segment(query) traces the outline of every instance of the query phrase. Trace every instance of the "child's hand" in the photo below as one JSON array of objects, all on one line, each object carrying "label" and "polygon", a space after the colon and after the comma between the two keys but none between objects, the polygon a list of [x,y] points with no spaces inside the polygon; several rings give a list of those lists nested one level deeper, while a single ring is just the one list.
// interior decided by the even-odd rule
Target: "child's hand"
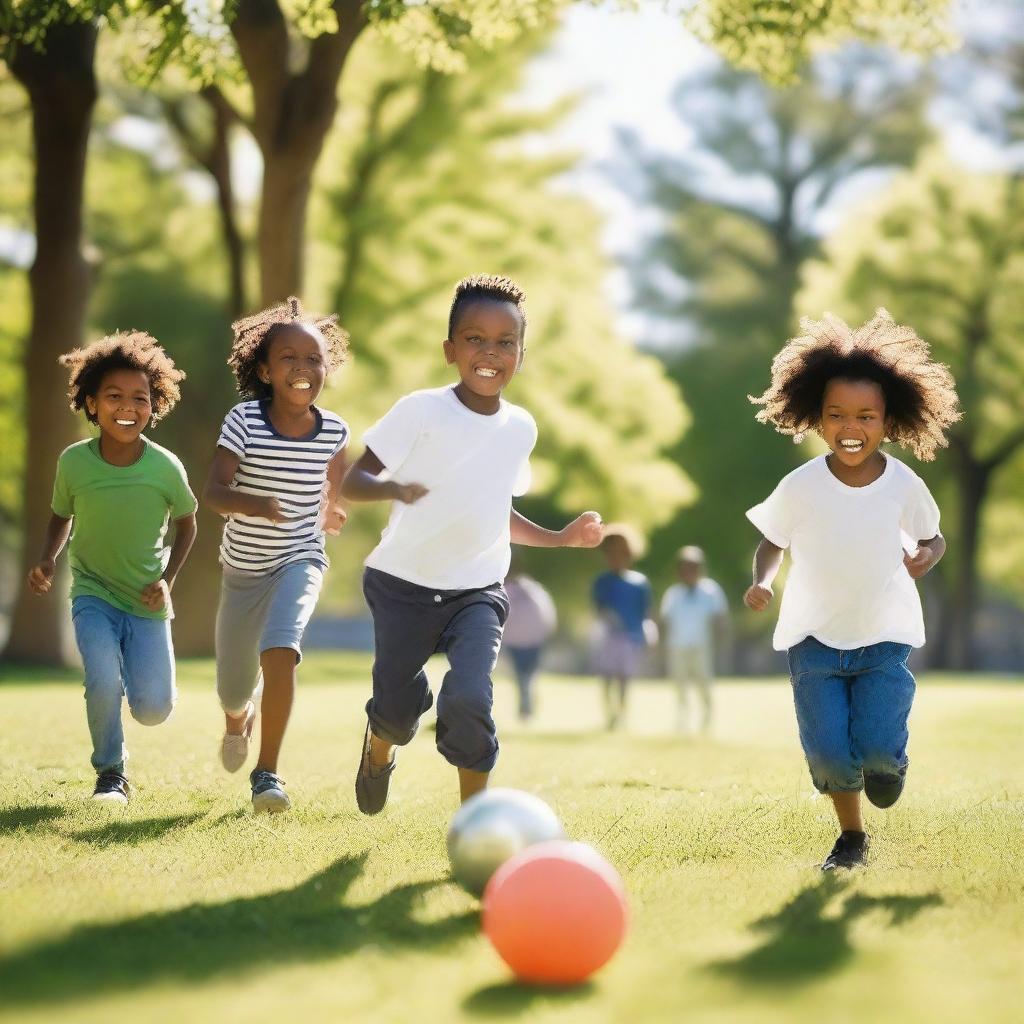
[{"label": "child's hand", "polygon": [[54,560],[50,559],[40,562],[30,570],[27,580],[31,592],[40,596],[44,595],[50,591],[56,567]]},{"label": "child's hand", "polygon": [[588,511],[583,513],[570,523],[561,531],[563,546],[569,547],[592,548],[596,547],[602,542],[604,535],[604,525],[599,513],[592,511]]},{"label": "child's hand", "polygon": [[773,597],[773,592],[771,588],[756,584],[748,588],[743,597],[744,602],[749,609],[756,611],[763,611],[767,609]]},{"label": "child's hand", "polygon": [[257,497],[256,510],[250,514],[255,517],[264,518],[274,523],[281,523],[289,521],[293,518],[283,508],[278,498],[271,496]]},{"label": "child's hand", "polygon": [[905,552],[903,561],[912,579],[918,579],[927,573],[934,563],[934,553],[928,546],[920,545],[913,556]]},{"label": "child's hand", "polygon": [[338,536],[347,521],[347,512],[339,503],[325,508],[323,515],[323,532],[332,536]]},{"label": "child's hand", "polygon": [[399,484],[394,485],[395,490],[394,495],[395,500],[408,504],[414,503],[429,493],[428,489],[422,485],[417,483]]},{"label": "child's hand", "polygon": [[170,590],[166,580],[161,578],[143,588],[141,595],[141,602],[151,611],[160,611],[166,607],[169,611],[171,607]]}]

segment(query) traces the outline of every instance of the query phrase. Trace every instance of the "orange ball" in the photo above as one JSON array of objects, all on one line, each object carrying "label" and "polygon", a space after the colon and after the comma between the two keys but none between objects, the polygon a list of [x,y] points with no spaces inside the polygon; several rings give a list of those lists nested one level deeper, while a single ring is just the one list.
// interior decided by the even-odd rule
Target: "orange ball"
[{"label": "orange ball", "polygon": [[538,984],[569,985],[580,983],[605,964],[620,946],[628,924],[628,909],[625,889],[617,870],[593,848],[585,843],[556,840],[536,844],[509,859],[492,877],[483,895],[483,928],[499,954],[521,981]]}]

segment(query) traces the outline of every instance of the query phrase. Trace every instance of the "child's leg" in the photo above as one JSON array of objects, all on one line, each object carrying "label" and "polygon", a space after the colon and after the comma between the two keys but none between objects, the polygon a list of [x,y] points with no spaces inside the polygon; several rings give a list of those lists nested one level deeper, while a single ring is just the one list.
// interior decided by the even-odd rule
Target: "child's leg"
[{"label": "child's leg", "polygon": [[688,692],[690,685],[689,667],[686,648],[669,647],[667,651],[668,670],[676,696],[676,732],[683,732],[687,729],[689,717],[688,710]]},{"label": "child's leg", "polygon": [[170,619],[149,619],[133,615],[126,618],[126,635],[123,643],[124,689],[133,718],[141,724],[148,726],[158,725],[169,717],[176,701],[175,668]]},{"label": "child's leg", "polygon": [[261,744],[255,771],[268,771],[276,774],[281,747],[293,704],[297,669],[301,656],[301,640],[317,602],[322,584],[323,570],[314,562],[300,561],[283,566],[274,572],[268,611],[260,642],[260,664],[263,680],[263,693],[261,705]]},{"label": "child's leg", "polygon": [[259,642],[269,611],[271,593],[268,576],[245,574],[225,567],[216,621],[215,640],[217,694],[224,712],[226,732],[239,735],[246,724],[249,703],[257,686],[259,669]]},{"label": "child's leg", "polygon": [[93,747],[91,762],[97,773],[113,770],[122,772],[128,756],[124,746],[121,718],[122,679],[121,628],[125,614],[99,598],[91,596],[79,596],[72,602],[72,615],[77,644],[83,660],[87,719]]},{"label": "child's leg", "polygon": [[488,774],[496,762],[498,751],[495,725],[492,717],[493,689],[491,674],[496,663],[501,640],[503,621],[495,605],[481,600],[463,607],[450,621],[442,636],[439,646],[447,654],[450,667],[443,680],[438,697],[437,749],[448,761],[459,769],[460,792],[464,800],[486,787]]},{"label": "child's leg", "polygon": [[705,646],[694,648],[694,673],[702,704],[702,717],[701,730],[706,733],[710,729],[712,714],[713,659],[711,649]]},{"label": "child's leg", "polygon": [[851,684],[851,740],[863,767],[865,794],[872,803],[881,808],[891,806],[901,795],[909,761],[906,752],[908,737],[907,724],[916,689],[915,680],[906,663],[911,650],[909,646],[885,641],[864,649],[859,653],[858,666],[861,670]]},{"label": "child's leg", "polygon": [[841,830],[863,832],[864,826],[861,810],[861,795],[859,791],[835,791],[828,794],[835,810]]}]

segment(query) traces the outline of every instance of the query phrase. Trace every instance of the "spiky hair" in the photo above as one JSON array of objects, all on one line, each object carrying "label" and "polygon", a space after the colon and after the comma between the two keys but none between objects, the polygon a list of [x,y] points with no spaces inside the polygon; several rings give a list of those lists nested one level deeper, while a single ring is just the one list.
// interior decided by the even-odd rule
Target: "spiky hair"
[{"label": "spiky hair", "polygon": [[70,406],[73,411],[84,411],[90,422],[96,423],[96,417],[90,413],[86,404],[86,397],[96,397],[104,377],[110,372],[122,369],[140,371],[147,376],[150,389],[151,423],[155,424],[170,412],[180,398],[179,385],[185,375],[152,336],[145,332],[133,330],[109,335],[83,348],[78,348],[59,356],[58,363],[70,370],[68,394]]},{"label": "spiky hair", "polygon": [[298,298],[292,296],[284,303],[270,307],[258,313],[232,323],[234,339],[227,361],[235,376],[239,393],[245,397],[263,399],[271,397],[272,387],[260,379],[258,373],[259,364],[266,361],[270,341],[281,327],[297,324],[311,326],[317,329],[325,340],[328,374],[336,370],[347,361],[349,334],[339,325],[337,315],[323,316],[307,313]]},{"label": "spiky hair", "polygon": [[481,274],[467,277],[457,283],[450,309],[448,323],[448,339],[452,338],[459,316],[464,308],[476,301],[485,300],[511,303],[518,309],[522,320],[524,335],[527,322],[524,291],[509,278],[497,275]]},{"label": "spiky hair", "polygon": [[913,453],[924,462],[933,460],[938,449],[947,446],[946,430],[961,418],[955,384],[948,367],[931,359],[929,347],[910,326],[896,324],[885,308],[878,308],[872,318],[855,331],[840,318],[828,312],[821,321],[801,318],[799,335],[789,340],[772,362],[770,387],[759,397],[748,396],[752,403],[763,406],[755,418],[800,441],[806,432],[820,428],[824,391],[830,379],[874,380],[884,393],[888,439]]}]

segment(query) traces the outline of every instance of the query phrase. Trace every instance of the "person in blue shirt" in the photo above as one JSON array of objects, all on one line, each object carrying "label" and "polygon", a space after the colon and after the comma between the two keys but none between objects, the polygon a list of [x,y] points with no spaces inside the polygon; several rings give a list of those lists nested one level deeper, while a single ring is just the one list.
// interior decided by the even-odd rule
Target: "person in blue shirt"
[{"label": "person in blue shirt", "polygon": [[607,526],[601,547],[610,568],[598,576],[593,585],[592,598],[599,617],[595,655],[597,674],[603,679],[605,703],[609,730],[617,728],[624,719],[628,686],[638,669],[642,654],[648,643],[654,623],[649,619],[652,598],[651,585],[646,576],[630,568],[641,550],[642,540],[636,531],[625,525]]}]

